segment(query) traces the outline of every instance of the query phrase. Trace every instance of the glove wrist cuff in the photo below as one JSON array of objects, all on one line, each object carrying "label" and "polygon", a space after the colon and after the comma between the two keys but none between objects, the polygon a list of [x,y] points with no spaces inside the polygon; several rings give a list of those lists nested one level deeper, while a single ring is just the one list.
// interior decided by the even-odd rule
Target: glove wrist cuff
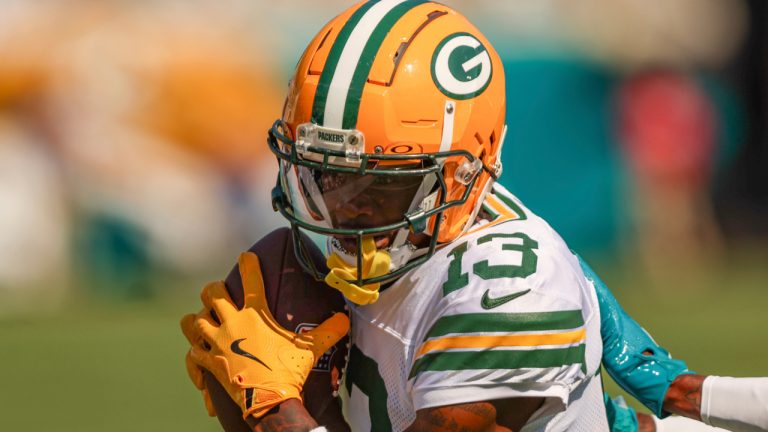
[{"label": "glove wrist cuff", "polygon": [[249,388],[244,390],[243,418],[251,416],[258,419],[262,417],[274,407],[290,399],[296,399],[301,403],[303,403],[300,393],[292,388],[291,391],[256,388]]}]

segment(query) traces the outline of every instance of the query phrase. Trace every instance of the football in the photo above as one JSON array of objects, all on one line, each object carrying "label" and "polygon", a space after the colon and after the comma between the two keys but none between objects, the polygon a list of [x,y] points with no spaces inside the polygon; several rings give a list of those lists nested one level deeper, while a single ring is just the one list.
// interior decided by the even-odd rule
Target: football
[{"label": "football", "polygon": [[[265,236],[249,249],[259,257],[267,300],[271,312],[280,325],[287,329],[298,333],[310,330],[336,312],[343,311],[345,303],[341,293],[303,272],[295,256],[291,231],[287,228],[281,228]],[[349,430],[342,416],[338,398],[332,396],[345,364],[347,353],[347,336],[324,354],[310,374],[304,386],[304,405],[316,421],[330,430]],[[242,417],[242,413],[223,388],[210,373],[206,373],[206,384],[217,412],[218,419],[225,431],[252,431]],[[229,294],[238,307],[243,307],[243,291],[239,270],[237,263],[225,280]],[[303,239],[316,266],[325,268],[323,255],[307,237]]]}]

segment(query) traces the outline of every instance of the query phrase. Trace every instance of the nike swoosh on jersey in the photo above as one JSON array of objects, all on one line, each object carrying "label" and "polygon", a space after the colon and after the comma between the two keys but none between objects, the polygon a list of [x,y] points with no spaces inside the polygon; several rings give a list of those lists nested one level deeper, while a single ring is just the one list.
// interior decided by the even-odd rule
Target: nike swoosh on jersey
[{"label": "nike swoosh on jersey", "polygon": [[236,354],[253,360],[261,364],[265,367],[271,371],[272,370],[268,365],[258,358],[252,354],[244,350],[240,347],[240,343],[247,338],[243,338],[234,341],[230,347],[232,351]]},{"label": "nike swoosh on jersey", "polygon": [[492,298],[488,295],[490,290],[486,290],[481,300],[481,307],[487,310],[495,308],[526,294],[531,291],[529,289],[514,293],[504,296],[496,298]]}]

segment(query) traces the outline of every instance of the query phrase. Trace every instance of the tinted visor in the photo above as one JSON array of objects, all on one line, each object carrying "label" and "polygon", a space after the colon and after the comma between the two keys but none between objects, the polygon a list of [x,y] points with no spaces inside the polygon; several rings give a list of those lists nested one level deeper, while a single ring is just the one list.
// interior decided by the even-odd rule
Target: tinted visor
[{"label": "tinted visor", "polygon": [[287,184],[295,214],[301,220],[328,228],[355,229],[363,229],[381,227],[404,221],[406,214],[418,208],[424,199],[432,190],[436,182],[436,173],[409,173],[413,165],[387,167],[386,173],[364,174],[337,171],[330,167],[323,169],[292,164],[283,161],[282,174]]}]

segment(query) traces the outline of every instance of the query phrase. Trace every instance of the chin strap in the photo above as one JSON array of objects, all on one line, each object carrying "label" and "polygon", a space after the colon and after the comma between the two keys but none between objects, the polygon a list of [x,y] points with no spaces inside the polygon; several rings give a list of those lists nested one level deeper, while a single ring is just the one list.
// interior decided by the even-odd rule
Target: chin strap
[{"label": "chin strap", "polygon": [[389,271],[394,271],[404,266],[411,258],[416,249],[408,240],[408,237],[410,232],[407,228],[399,230],[392,242],[392,246],[387,249],[390,256],[390,267]]},{"label": "chin strap", "polygon": [[[340,291],[349,300],[360,305],[371,304],[378,300],[381,283],[375,283],[359,286],[349,281],[358,279],[358,269],[353,265],[348,264],[338,253],[334,252],[327,258],[327,265],[330,271],[325,278],[325,282],[330,286]],[[377,250],[373,237],[367,237],[362,240],[362,278],[367,279],[384,275],[390,271],[391,258],[389,252]]]}]

